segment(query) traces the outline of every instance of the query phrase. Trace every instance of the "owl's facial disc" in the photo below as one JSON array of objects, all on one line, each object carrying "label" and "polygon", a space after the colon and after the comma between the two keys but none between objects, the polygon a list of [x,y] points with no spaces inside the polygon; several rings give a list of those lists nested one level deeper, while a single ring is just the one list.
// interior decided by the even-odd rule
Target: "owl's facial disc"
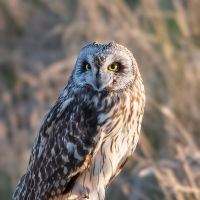
[{"label": "owl's facial disc", "polygon": [[80,53],[78,58],[76,64],[73,74],[73,79],[77,85],[77,86],[82,87],[86,87],[91,86],[94,90],[99,92],[104,90],[111,91],[115,91],[123,89],[134,79],[134,71],[136,63],[131,53],[124,47],[120,45],[116,46],[109,45],[99,44],[97,45],[89,45],[83,48]]}]

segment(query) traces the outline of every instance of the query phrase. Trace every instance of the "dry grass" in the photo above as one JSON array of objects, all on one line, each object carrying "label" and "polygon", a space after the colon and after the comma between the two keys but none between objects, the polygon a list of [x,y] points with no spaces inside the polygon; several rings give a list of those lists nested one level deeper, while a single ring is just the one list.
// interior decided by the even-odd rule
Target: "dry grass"
[{"label": "dry grass", "polygon": [[200,1],[196,0],[185,1],[181,0],[174,1],[170,0],[115,0],[111,1],[101,0],[92,1],[40,0],[31,1],[13,0],[0,0],[0,91],[1,95],[0,102],[0,199],[10,199],[10,195],[15,186],[16,182],[26,168],[30,153],[31,146],[42,117],[54,101],[66,82],[71,70],[79,48],[89,41],[107,41],[114,40],[130,48],[134,53],[140,67],[146,89],[147,102],[140,143],[134,156],[120,176],[113,184],[107,194],[107,199],[152,200],[200,200],[200,131],[200,95],[199,91],[200,79]]}]

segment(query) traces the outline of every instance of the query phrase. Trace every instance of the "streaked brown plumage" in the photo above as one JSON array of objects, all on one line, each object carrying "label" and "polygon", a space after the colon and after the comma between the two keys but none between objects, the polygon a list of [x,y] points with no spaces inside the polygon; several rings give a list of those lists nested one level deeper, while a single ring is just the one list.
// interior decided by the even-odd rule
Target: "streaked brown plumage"
[{"label": "streaked brown plumage", "polygon": [[103,200],[105,196],[105,190],[112,181],[115,176],[119,173],[129,157],[132,155],[138,141],[144,109],[145,99],[144,88],[137,64],[132,54],[129,50],[122,46],[112,42],[108,44],[101,44],[93,43],[88,45],[81,50],[71,77],[67,85],[54,105],[45,118],[33,147],[31,156],[26,174],[21,179],[16,189],[14,196],[14,200],[45,200],[78,199]]}]

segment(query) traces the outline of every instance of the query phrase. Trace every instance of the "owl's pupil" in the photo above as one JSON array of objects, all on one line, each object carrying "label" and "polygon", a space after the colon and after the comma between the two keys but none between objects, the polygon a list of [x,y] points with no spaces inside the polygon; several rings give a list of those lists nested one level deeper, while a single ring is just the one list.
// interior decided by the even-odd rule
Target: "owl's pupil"
[{"label": "owl's pupil", "polygon": [[119,67],[115,64],[116,65],[111,65],[111,69],[113,70],[117,70],[118,68]]}]

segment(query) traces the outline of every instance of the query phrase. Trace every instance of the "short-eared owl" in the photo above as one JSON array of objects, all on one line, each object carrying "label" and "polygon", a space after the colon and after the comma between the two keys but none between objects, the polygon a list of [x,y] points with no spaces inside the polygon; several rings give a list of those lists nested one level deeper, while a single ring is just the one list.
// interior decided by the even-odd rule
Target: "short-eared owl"
[{"label": "short-eared owl", "polygon": [[94,42],[86,46],[81,49],[71,76],[67,84],[61,93],[55,104],[50,110],[46,116],[34,143],[27,171],[20,181],[13,196],[15,200],[67,200],[76,199],[103,200],[105,196],[105,190],[122,168],[128,159],[133,153],[139,138],[141,123],[144,111],[145,95],[141,77],[137,64],[131,52],[125,47],[114,42],[107,44],[99,44]]}]

